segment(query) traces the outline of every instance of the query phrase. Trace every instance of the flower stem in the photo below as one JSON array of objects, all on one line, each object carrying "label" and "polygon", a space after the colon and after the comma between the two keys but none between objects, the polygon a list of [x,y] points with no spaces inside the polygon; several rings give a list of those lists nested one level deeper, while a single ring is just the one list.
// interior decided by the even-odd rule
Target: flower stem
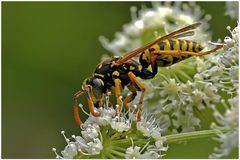
[{"label": "flower stem", "polygon": [[166,141],[168,144],[171,143],[185,141],[195,139],[206,138],[216,136],[217,134],[229,131],[229,129],[223,128],[221,129],[205,130],[200,131],[196,131],[184,133],[182,133],[170,135],[165,136],[166,140]]}]

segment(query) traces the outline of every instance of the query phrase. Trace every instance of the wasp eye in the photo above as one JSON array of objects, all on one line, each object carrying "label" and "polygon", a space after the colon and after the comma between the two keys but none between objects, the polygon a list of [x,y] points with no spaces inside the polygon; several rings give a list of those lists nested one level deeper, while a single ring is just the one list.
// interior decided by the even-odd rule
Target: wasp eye
[{"label": "wasp eye", "polygon": [[98,97],[102,96],[102,94],[106,92],[105,86],[103,81],[102,80],[98,78],[92,77],[93,78],[89,78],[86,82],[87,86],[88,84],[90,88],[91,87],[92,90],[94,95],[96,96],[94,97]]},{"label": "wasp eye", "polygon": [[92,87],[96,89],[101,90],[103,91],[104,87],[104,84],[102,80],[98,78],[94,78],[92,82]]}]

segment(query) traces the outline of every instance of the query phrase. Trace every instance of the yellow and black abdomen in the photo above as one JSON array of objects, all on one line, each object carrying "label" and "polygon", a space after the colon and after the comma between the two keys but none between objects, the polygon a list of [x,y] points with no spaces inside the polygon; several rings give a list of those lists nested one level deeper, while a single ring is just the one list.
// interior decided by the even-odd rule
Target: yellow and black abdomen
[{"label": "yellow and black abdomen", "polygon": [[167,52],[167,51],[171,52],[172,51],[185,51],[199,53],[203,48],[199,43],[189,40],[177,39],[173,38],[171,39],[167,39],[158,43],[158,44],[153,45],[149,50],[149,51],[154,50],[155,53],[159,53],[157,59],[157,64],[162,67],[169,66],[176,63],[181,61],[192,56],[189,55],[176,55],[174,56],[165,54],[162,52],[161,51]]},{"label": "yellow and black abdomen", "polygon": [[198,43],[190,40],[176,39],[167,39],[155,45],[158,45],[159,49],[159,50],[163,50],[165,51],[169,50],[173,50],[188,51],[197,53],[201,51],[204,48]]},{"label": "yellow and black abdomen", "polygon": [[[142,66],[142,74],[141,78],[146,79],[152,78],[157,74],[158,66],[163,67],[169,66],[188,58],[192,56],[189,54],[181,54],[181,51],[193,52],[196,53],[200,52],[203,48],[199,43],[193,41],[180,39],[172,38],[170,38],[153,45],[141,53],[140,58],[139,56],[139,61]],[[153,63],[151,62],[154,61]]]}]

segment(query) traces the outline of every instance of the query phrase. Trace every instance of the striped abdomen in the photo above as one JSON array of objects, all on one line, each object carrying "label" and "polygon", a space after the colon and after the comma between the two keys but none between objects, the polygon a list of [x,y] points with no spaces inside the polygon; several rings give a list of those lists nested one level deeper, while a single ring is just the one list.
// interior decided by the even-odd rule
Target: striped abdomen
[{"label": "striped abdomen", "polygon": [[176,39],[167,39],[155,45],[159,45],[157,46],[159,47],[155,46],[156,47],[152,46],[156,49],[155,47],[159,48],[161,50],[176,50],[187,51],[196,52],[194,53],[200,52],[203,48],[199,43],[192,41],[188,40]]},{"label": "striped abdomen", "polygon": [[[156,44],[145,50],[140,56],[140,62],[143,67],[148,67],[150,64],[151,55],[153,52],[156,56],[157,54],[156,61],[157,65],[163,67],[171,65],[181,61],[187,58],[191,57],[191,55],[178,55],[176,54],[175,56],[166,54],[164,52],[170,51],[186,51],[198,53],[204,48],[198,43],[193,41],[180,39],[172,38],[171,39],[167,39]],[[165,51],[163,52],[160,51]]]},{"label": "striped abdomen", "polygon": [[177,39],[173,38],[171,39],[167,39],[156,44],[151,47],[142,54],[143,59],[145,54],[145,57],[150,57],[151,53],[157,53],[158,57],[157,55],[156,61],[158,66],[162,66],[162,67],[171,65],[181,61],[192,56],[188,55],[176,55],[174,56],[161,53],[161,51],[186,51],[198,53],[204,48],[198,43],[193,41],[187,40]]}]

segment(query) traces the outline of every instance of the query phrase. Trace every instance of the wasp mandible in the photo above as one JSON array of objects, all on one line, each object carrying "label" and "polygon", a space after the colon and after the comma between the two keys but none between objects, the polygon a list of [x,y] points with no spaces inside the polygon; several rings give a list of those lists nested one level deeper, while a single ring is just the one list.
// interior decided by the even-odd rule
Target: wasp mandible
[{"label": "wasp mandible", "polygon": [[[189,40],[185,40],[180,38],[194,35],[194,30],[202,24],[200,23],[194,23],[164,36],[157,39],[156,40],[121,57],[116,56],[110,59],[106,60],[99,64],[97,66],[92,77],[85,79],[82,85],[82,90],[78,91],[74,96],[74,116],[75,120],[80,127],[82,122],[79,116],[78,107],[78,98],[85,93],[87,97],[88,105],[90,113],[96,117],[102,114],[94,110],[94,107],[102,107],[104,103],[104,95],[109,92],[113,92],[117,99],[117,113],[121,111],[119,108],[121,101],[121,95],[122,91],[126,86],[132,93],[126,97],[123,101],[124,108],[129,108],[128,103],[134,100],[137,94],[137,91],[140,91],[141,93],[137,108],[136,116],[137,120],[141,120],[141,114],[142,110],[145,87],[137,77],[139,77],[142,79],[150,79],[154,78],[158,71],[158,66],[162,67],[169,66],[176,63],[193,56],[201,56],[209,54],[214,52],[223,47],[223,44],[218,43],[214,49],[208,51],[202,52],[203,48],[199,43]],[[139,57],[139,61],[132,59],[134,57]]]}]

